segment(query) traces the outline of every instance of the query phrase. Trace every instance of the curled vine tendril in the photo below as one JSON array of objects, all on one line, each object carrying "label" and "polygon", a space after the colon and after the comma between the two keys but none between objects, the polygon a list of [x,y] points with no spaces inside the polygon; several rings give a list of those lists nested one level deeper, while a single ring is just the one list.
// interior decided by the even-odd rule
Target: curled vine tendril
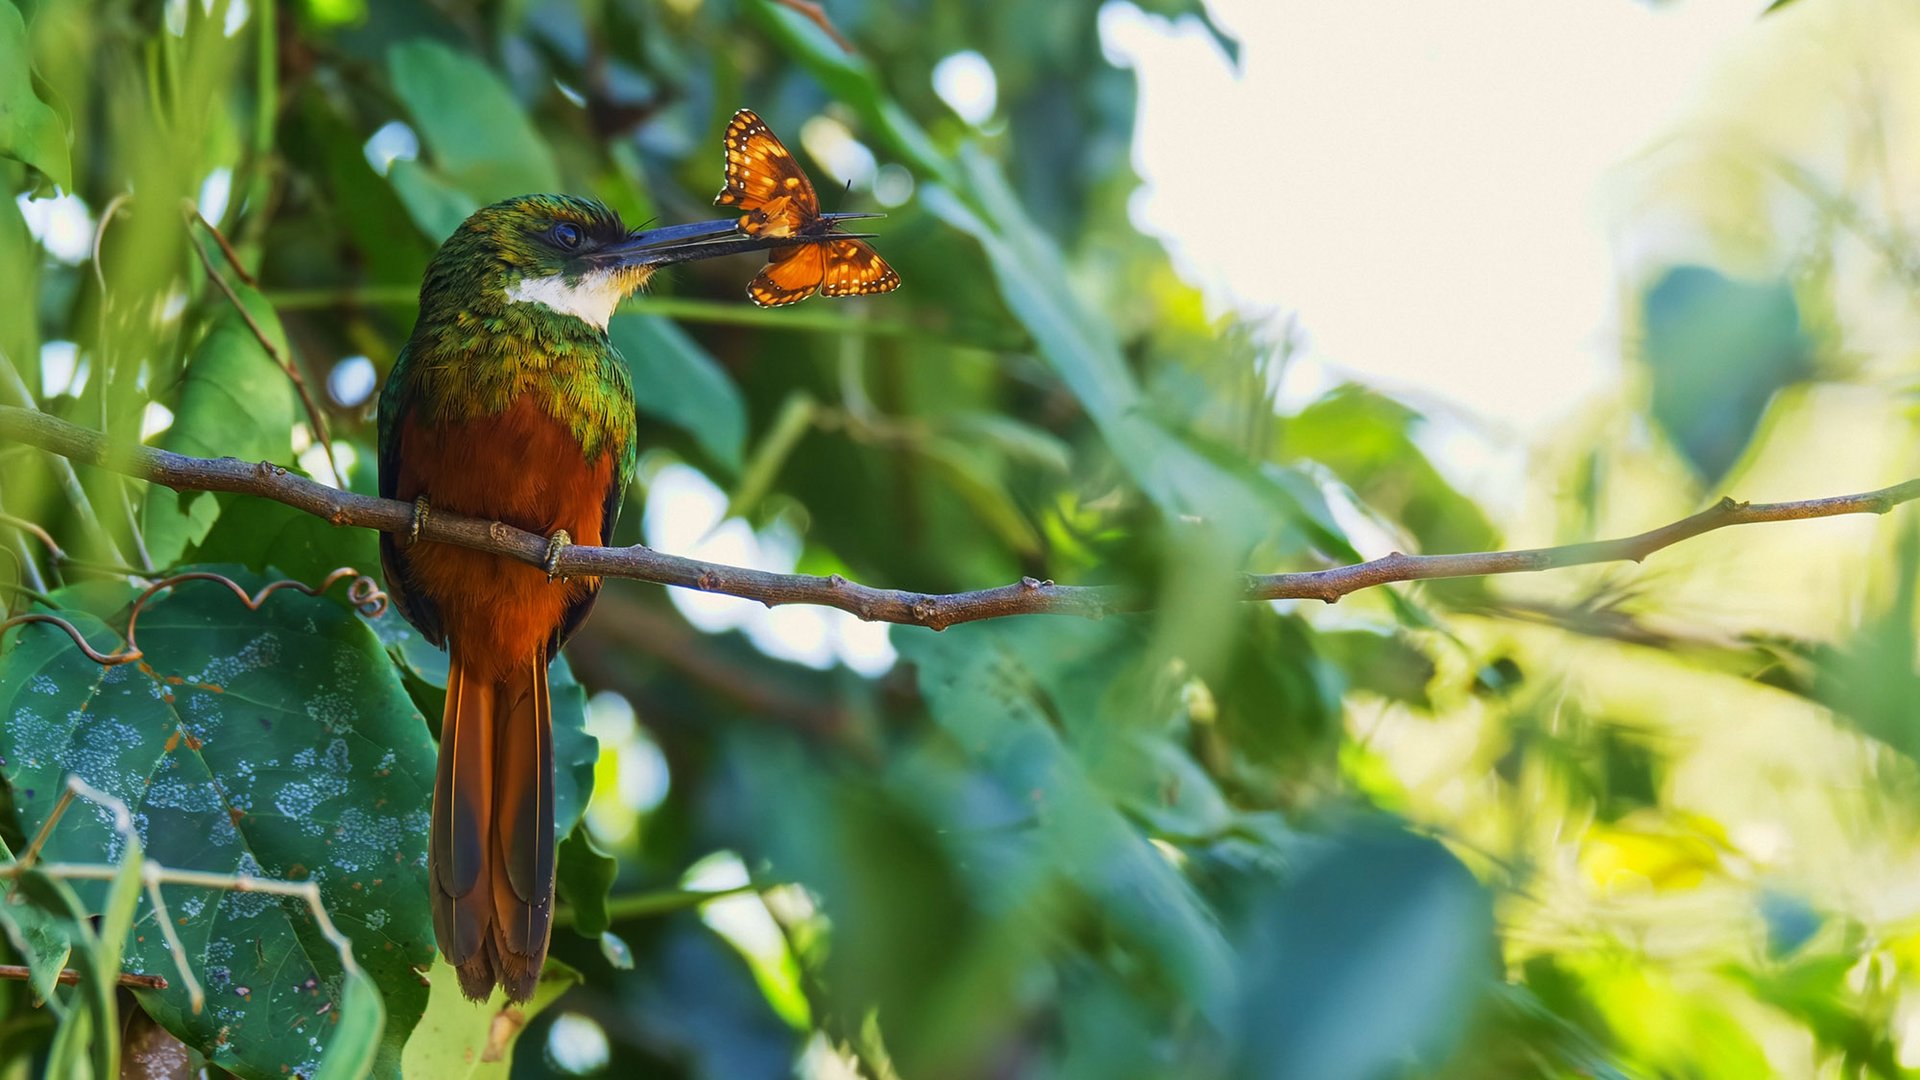
[{"label": "curled vine tendril", "polygon": [[388,597],[372,578],[351,567],[343,567],[330,572],[316,587],[291,579],[274,580],[250,595],[242,585],[227,577],[207,571],[193,571],[162,578],[149,585],[132,603],[125,633],[125,645],[111,653],[102,653],[91,646],[77,627],[61,616],[43,612],[29,612],[0,621],[0,632],[17,625],[39,622],[54,625],[66,633],[81,652],[94,662],[103,666],[117,666],[141,660],[145,656],[136,639],[136,625],[147,603],[160,594],[189,581],[203,580],[221,583],[250,610],[258,610],[270,595],[286,588],[311,596],[319,596],[343,579],[351,579],[346,595],[349,602],[364,618],[376,618],[386,610]]}]

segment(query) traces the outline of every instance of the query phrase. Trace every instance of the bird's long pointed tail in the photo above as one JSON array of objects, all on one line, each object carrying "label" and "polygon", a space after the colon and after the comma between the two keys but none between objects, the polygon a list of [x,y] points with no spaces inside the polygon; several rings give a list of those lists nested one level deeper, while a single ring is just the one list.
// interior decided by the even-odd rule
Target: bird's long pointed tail
[{"label": "bird's long pointed tail", "polygon": [[456,642],[450,667],[432,815],[430,887],[438,946],[456,968],[463,992],[475,1000],[486,1000],[497,982],[514,1002],[530,998],[548,950],[553,910],[555,844],[551,713],[545,649],[495,682],[474,674],[477,665],[462,661]]}]

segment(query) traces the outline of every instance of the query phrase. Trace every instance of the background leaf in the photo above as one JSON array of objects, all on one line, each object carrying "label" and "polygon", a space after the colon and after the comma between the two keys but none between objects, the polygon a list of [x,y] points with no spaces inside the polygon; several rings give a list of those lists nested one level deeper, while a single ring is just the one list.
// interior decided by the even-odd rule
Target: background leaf
[{"label": "background leaf", "polygon": [[1642,351],[1651,379],[1651,414],[1677,445],[1704,485],[1719,483],[1747,447],[1767,405],[1778,390],[1811,374],[1812,344],[1802,331],[1797,301],[1788,282],[1741,282],[1708,267],[1680,266],[1668,270],[1647,290],[1643,303],[1646,340]]},{"label": "background leaf", "polygon": [[[381,1054],[391,1064],[426,995],[409,969],[429,958],[433,944],[424,898],[426,803],[434,756],[425,728],[370,631],[334,602],[282,592],[251,613],[216,583],[192,582],[147,605],[138,625],[144,662],[102,669],[73,649],[65,636],[42,625],[25,628],[0,680],[0,701],[10,719],[0,738],[19,824],[30,833],[44,821],[69,771],[127,802],[151,856],[170,867],[318,882],[329,911],[379,985],[394,1036]],[[302,904],[266,896],[180,886],[165,889],[168,905],[209,996],[208,1008],[197,1016],[187,1007],[183,981],[139,994],[147,1011],[222,1067],[249,1077],[279,1075],[282,1066],[312,1072],[345,1004],[340,964]],[[57,827],[45,850],[52,860],[115,862],[123,845],[99,814],[81,805]],[[173,971],[173,963],[144,896],[124,948],[130,964],[147,971]],[[99,647],[117,647],[118,636],[85,611],[73,613]],[[131,590],[86,596],[88,606],[110,613],[133,598]],[[221,1040],[221,1029],[254,1031],[255,1039]],[[235,579],[256,590],[266,579],[234,570]],[[269,1025],[254,1019],[260,1009],[285,1020]]]},{"label": "background leaf", "polygon": [[662,420],[688,434],[711,462],[730,474],[741,469],[747,422],[744,400],[727,375],[685,331],[663,317],[632,313],[612,319],[608,333],[631,370],[639,413]]},{"label": "background leaf", "polygon": [[31,83],[26,28],[20,12],[10,4],[0,7],[0,154],[21,161],[39,170],[56,186],[71,191],[72,181],[66,127],[57,113],[36,96]]}]

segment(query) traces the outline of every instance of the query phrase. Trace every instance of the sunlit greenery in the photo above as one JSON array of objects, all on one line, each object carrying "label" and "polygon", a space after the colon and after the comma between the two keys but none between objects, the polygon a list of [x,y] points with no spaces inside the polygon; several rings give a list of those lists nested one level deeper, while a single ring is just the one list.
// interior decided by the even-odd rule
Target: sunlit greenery
[{"label": "sunlit greenery", "polygon": [[[1473,487],[1419,408],[1363,385],[1280,406],[1287,327],[1217,317],[1128,216],[1135,82],[1101,50],[1098,1],[828,0],[825,25],[775,0],[170,0],[0,0],[0,402],[192,455],[266,460],[370,494],[375,389],[407,336],[425,260],[474,207],[529,190],[597,195],[635,224],[713,218],[726,117],[750,105],[802,156],[832,210],[886,210],[876,243],[906,282],[889,296],[763,312],[744,298],[751,256],[676,267],[611,326],[635,376],[645,452],[616,541],[935,593],[1034,579],[1123,586],[1149,611],[1092,621],[1031,615],[932,632],[614,581],[554,677],[562,897],[548,979],[522,1013],[468,1005],[434,957],[423,875],[434,735],[447,662],[391,613],[369,618],[339,584],[318,599],[283,590],[251,611],[215,581],[184,582],[139,608],[140,663],[102,668],[45,620],[0,635],[0,955],[31,977],[0,980],[0,1078],[102,1074],[156,1044],[233,1075],[840,1077],[1902,1076],[1920,1069],[1920,746],[1914,513],[1721,530],[1634,564],[1369,589],[1335,604],[1238,601],[1239,572],[1310,569],[1382,554],[1535,546],[1632,533],[1690,514],[1720,495],[1779,500],[1870,489],[1914,475],[1920,14],[1891,0],[1801,0],[1757,20],[1669,138],[1621,167],[1614,209],[1661,239],[1621,257],[1620,382],[1543,442],[1511,486]],[[145,583],[193,567],[258,586],[378,567],[375,538],[264,500],[157,489],[19,445],[0,445],[0,586],[9,614],[59,614],[102,653],[122,648]],[[144,866],[310,882],[358,961],[349,968],[306,906],[201,880],[163,885],[164,916],[137,877]],[[70,775],[129,805],[130,822],[82,797],[44,835],[38,870],[13,863],[55,815]],[[1156,18],[1207,20],[1200,0],[1132,0]],[[115,970],[166,976],[167,989],[107,990]]]}]

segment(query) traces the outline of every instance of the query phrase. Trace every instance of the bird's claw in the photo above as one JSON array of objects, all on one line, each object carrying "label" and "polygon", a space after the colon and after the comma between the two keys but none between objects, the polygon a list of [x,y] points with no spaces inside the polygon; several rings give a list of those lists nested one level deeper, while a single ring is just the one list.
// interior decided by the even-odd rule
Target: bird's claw
[{"label": "bird's claw", "polygon": [[408,546],[418,543],[424,526],[429,515],[429,498],[423,494],[417,497],[414,502],[413,515],[408,534]]},{"label": "bird's claw", "polygon": [[550,583],[558,576],[558,565],[561,552],[573,544],[570,535],[565,529],[557,530],[549,537],[545,556],[544,565]]}]

